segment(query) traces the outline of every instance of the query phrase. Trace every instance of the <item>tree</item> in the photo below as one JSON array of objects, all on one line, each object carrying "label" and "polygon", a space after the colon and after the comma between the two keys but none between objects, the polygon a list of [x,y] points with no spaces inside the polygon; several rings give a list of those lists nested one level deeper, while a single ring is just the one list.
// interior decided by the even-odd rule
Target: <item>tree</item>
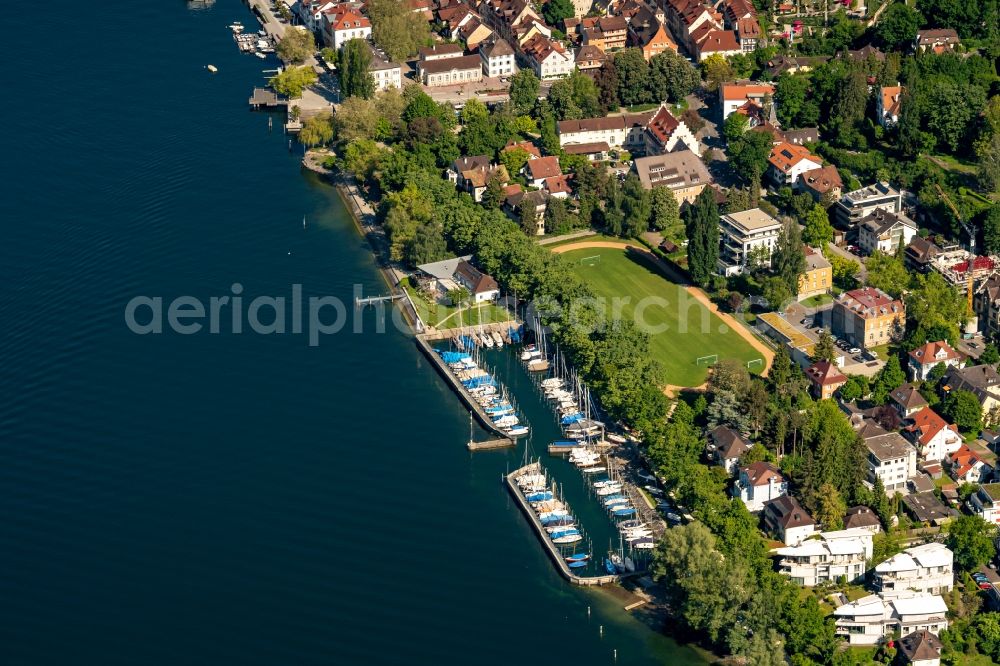
[{"label": "tree", "polygon": [[800,229],[796,223],[790,220],[785,223],[780,232],[771,256],[771,267],[773,272],[784,281],[790,293],[794,294],[798,292],[800,276],[805,272],[806,262]]},{"label": "tree", "polygon": [[624,236],[636,238],[648,230],[649,221],[651,216],[651,200],[650,191],[644,188],[635,173],[630,172],[626,178],[623,187],[622,211],[624,215]]},{"label": "tree", "polygon": [[960,389],[955,389],[949,392],[942,405],[942,415],[959,427],[960,431],[968,435],[978,435],[982,427],[982,409],[976,395],[969,391]]},{"label": "tree", "polygon": [[835,531],[843,528],[843,518],[847,510],[846,503],[835,486],[831,483],[825,483],[820,488],[819,508],[816,517],[821,524],[824,531]]},{"label": "tree", "polygon": [[732,66],[724,56],[716,53],[711,55],[702,61],[701,65],[704,78],[710,91],[717,91],[721,83],[735,79],[735,72]]},{"label": "tree", "polygon": [[558,26],[564,19],[571,18],[576,14],[571,0],[548,0],[542,7],[542,14],[548,24],[552,26]]},{"label": "tree", "polygon": [[520,70],[511,77],[509,92],[511,102],[517,114],[524,114],[530,112],[534,107],[539,95],[540,82],[533,70],[525,68]]},{"label": "tree", "polygon": [[537,234],[538,227],[536,207],[530,197],[524,197],[520,202],[517,209],[519,224],[526,235],[533,236]]},{"label": "tree", "polygon": [[814,346],[812,358],[814,362],[824,361],[833,362],[837,355],[837,351],[832,337],[826,329],[822,329],[817,342]]},{"label": "tree", "polygon": [[706,285],[716,269],[719,250],[718,210],[712,188],[704,188],[692,205],[686,210],[685,229],[688,240],[688,270],[696,283]]},{"label": "tree", "polygon": [[996,554],[995,540],[997,529],[996,525],[990,523],[975,515],[962,515],[947,525],[945,529],[947,533],[946,544],[954,553],[955,564],[960,568],[966,571],[973,571],[992,559]]},{"label": "tree", "polygon": [[808,74],[802,73],[791,74],[786,72],[780,75],[775,85],[775,101],[779,120],[784,126],[797,127],[814,126],[818,124],[820,116],[820,106],[815,94],[810,85],[810,78]]},{"label": "tree", "polygon": [[504,192],[503,183],[498,172],[495,171],[488,179],[485,190],[483,193],[481,202],[487,209],[499,209],[504,199]]},{"label": "tree", "polygon": [[331,112],[323,112],[305,120],[298,137],[299,141],[307,146],[323,145],[332,141],[334,136],[333,120]]},{"label": "tree", "polygon": [[311,67],[302,66],[304,67],[290,67],[270,79],[269,83],[274,90],[279,94],[284,95],[292,99],[300,97],[305,88],[316,83],[318,77]]},{"label": "tree", "polygon": [[651,212],[650,227],[661,232],[665,238],[679,239],[683,231],[683,226],[681,220],[678,203],[671,189],[665,186],[653,187],[650,197]]},{"label": "tree", "polygon": [[286,63],[300,64],[307,58],[316,51],[316,44],[312,33],[303,28],[294,26],[286,29],[283,37],[276,47],[276,54]]},{"label": "tree", "polygon": [[781,311],[792,301],[794,295],[789,289],[787,284],[782,278],[775,276],[771,276],[766,278],[763,282],[761,291],[764,298],[773,309]]},{"label": "tree", "polygon": [[929,274],[913,276],[909,291],[904,298],[907,308],[907,317],[916,323],[916,327],[911,335],[910,341],[916,345],[931,340],[939,340],[943,338],[954,342],[959,336],[958,323],[963,321],[969,316],[967,300],[935,270]]},{"label": "tree", "polygon": [[876,251],[866,260],[867,276],[866,283],[885,292],[894,298],[899,298],[910,281],[910,276],[901,259],[895,256]]},{"label": "tree", "polygon": [[854,402],[867,396],[870,390],[868,377],[861,375],[849,375],[847,381],[839,390],[840,398],[846,402]]},{"label": "tree", "polygon": [[983,237],[986,254],[995,254],[1000,253],[1000,204],[994,204],[987,213],[983,223]]},{"label": "tree", "polygon": [[369,69],[372,59],[372,55],[365,40],[361,39],[351,39],[344,43],[341,50],[339,71],[339,79],[342,93],[346,97],[358,96],[368,100],[373,97],[375,90],[375,84]]},{"label": "tree", "polygon": [[827,244],[833,241],[834,235],[834,230],[830,222],[826,209],[821,204],[815,204],[806,215],[802,235],[804,242],[810,246],[818,248],[822,251],[826,248]]},{"label": "tree", "polygon": [[417,54],[419,48],[431,44],[430,24],[421,14],[412,12],[404,3],[397,0],[369,0],[367,7],[367,12],[372,25],[372,38],[394,62],[404,61]]},{"label": "tree", "polygon": [[835,253],[831,253],[827,260],[831,263],[833,282],[843,289],[850,289],[855,287],[860,273],[860,266],[857,261],[843,257]]},{"label": "tree", "polygon": [[985,346],[983,351],[978,359],[980,363],[994,366],[998,363],[1000,363],[1000,351],[993,342],[989,342]]},{"label": "tree", "polygon": [[735,172],[747,183],[760,183],[763,174],[767,167],[770,154],[773,144],[771,134],[764,132],[750,131],[744,134],[742,138],[730,145],[730,156]]},{"label": "tree", "polygon": [[667,101],[678,102],[697,89],[700,83],[700,76],[697,69],[689,63],[687,59],[673,51],[668,50],[651,57],[649,65],[649,87],[654,99]]},{"label": "tree", "polygon": [[462,306],[469,299],[470,295],[469,290],[460,286],[448,291],[448,295],[449,299],[454,306]]},{"label": "tree", "polygon": [[618,99],[622,105],[629,106],[644,103],[651,100],[649,88],[649,66],[644,58],[641,50],[637,48],[626,48],[614,54],[613,61],[618,83]]},{"label": "tree", "polygon": [[918,30],[923,23],[923,18],[919,12],[904,4],[898,3],[888,7],[875,29],[875,35],[888,50],[897,50],[910,45],[913,41]]},{"label": "tree", "polygon": [[513,177],[520,173],[522,169],[529,159],[530,155],[524,148],[519,147],[508,150],[504,150],[500,155],[500,161],[505,167],[509,175]]},{"label": "tree", "polygon": [[907,381],[905,375],[901,368],[898,356],[891,355],[884,366],[876,375],[873,382],[873,399],[876,404],[884,404],[889,394]]},{"label": "tree", "polygon": [[749,120],[747,116],[738,112],[733,112],[725,121],[723,127],[723,135],[728,143],[731,144],[737,141],[743,137],[749,129]]}]

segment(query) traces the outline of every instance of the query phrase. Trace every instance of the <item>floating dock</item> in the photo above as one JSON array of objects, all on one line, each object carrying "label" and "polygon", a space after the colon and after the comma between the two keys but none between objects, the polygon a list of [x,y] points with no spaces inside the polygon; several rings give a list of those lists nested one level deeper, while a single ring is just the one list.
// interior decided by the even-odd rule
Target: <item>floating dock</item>
[{"label": "floating dock", "polygon": [[430,345],[425,335],[419,334],[414,336],[418,346],[439,372],[450,384],[465,404],[487,430],[497,435],[501,438],[511,440],[511,447],[516,443],[508,434],[495,425],[490,417],[446,365],[441,357]]},{"label": "floating dock", "polygon": [[571,451],[585,447],[593,449],[600,454],[604,455],[612,448],[610,444],[606,443],[598,443],[588,442],[584,440],[563,440],[561,441],[555,441],[548,445],[548,453],[551,455],[568,455]]},{"label": "floating dock", "polygon": [[541,464],[535,462],[515,470],[507,475],[505,480],[507,487],[534,528],[536,535],[548,552],[560,573],[572,584],[583,586],[593,586],[613,584],[618,582],[624,577],[617,574],[591,577],[582,577],[574,574],[558,549],[547,536],[542,524],[520,490],[516,482],[517,478],[526,473],[538,473],[541,469]]}]

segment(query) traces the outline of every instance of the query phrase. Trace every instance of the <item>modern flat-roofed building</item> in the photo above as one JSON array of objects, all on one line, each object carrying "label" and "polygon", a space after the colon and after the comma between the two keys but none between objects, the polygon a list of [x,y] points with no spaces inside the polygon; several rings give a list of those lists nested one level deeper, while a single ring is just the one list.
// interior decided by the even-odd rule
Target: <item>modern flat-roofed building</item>
[{"label": "modern flat-roofed building", "polygon": [[855,582],[864,576],[867,559],[871,557],[873,534],[865,530],[844,530],[839,532],[819,533],[819,539],[809,538],[798,545],[777,549],[779,572],[789,577],[792,582],[805,587],[811,587],[827,583],[835,583],[842,578],[849,582]]},{"label": "modern flat-roofed building", "polygon": [[836,635],[846,638],[850,645],[877,645],[886,637],[898,631],[904,635],[923,629],[936,633],[948,627],[947,607],[941,596],[926,594],[914,594],[887,599],[872,595],[841,606],[834,611]]},{"label": "modern flat-roofed building", "polygon": [[880,182],[845,194],[834,204],[831,216],[833,222],[843,228],[854,228],[863,219],[875,211],[879,209],[894,213],[902,212],[902,193],[885,182]]},{"label": "modern flat-roofed building", "polygon": [[867,478],[868,482],[874,484],[876,477],[881,480],[887,494],[894,495],[896,491],[904,490],[908,479],[916,474],[916,466],[917,452],[913,445],[904,439],[899,433],[893,432],[866,439],[865,444],[868,449],[868,469]]},{"label": "modern flat-roofed building", "polygon": [[953,553],[944,544],[933,542],[927,544],[910,547],[886,560],[875,567],[872,581],[873,589],[884,598],[891,598],[913,592],[932,594],[943,594],[950,591],[954,586]]},{"label": "modern flat-roofed building", "polygon": [[755,208],[745,211],[726,214],[720,217],[720,239],[719,272],[726,277],[741,273],[746,265],[749,254],[758,248],[762,248],[768,264],[781,229],[781,223],[759,208]]}]

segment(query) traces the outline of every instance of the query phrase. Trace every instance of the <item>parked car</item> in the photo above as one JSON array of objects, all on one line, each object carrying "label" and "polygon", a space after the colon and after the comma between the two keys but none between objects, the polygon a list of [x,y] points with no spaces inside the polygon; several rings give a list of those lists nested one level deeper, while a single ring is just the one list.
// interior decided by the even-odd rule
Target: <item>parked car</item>
[{"label": "parked car", "polygon": [[984,581],[988,582],[989,578],[985,574],[981,572],[975,572],[971,574],[973,579],[980,581]]},{"label": "parked car", "polygon": [[849,349],[849,353],[854,354],[859,354],[863,351],[861,349],[856,347],[853,347]]},{"label": "parked car", "polygon": [[663,491],[655,486],[651,485],[645,485],[644,488],[646,491],[655,496],[663,496]]},{"label": "parked car", "polygon": [[991,583],[987,582],[978,582],[978,585],[979,589],[984,590],[990,590],[992,586]]}]

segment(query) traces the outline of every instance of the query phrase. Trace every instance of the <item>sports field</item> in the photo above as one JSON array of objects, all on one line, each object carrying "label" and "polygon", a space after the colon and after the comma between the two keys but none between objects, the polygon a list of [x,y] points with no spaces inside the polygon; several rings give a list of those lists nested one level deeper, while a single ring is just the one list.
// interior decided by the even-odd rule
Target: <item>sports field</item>
[{"label": "sports field", "polygon": [[[737,358],[744,363],[757,359],[764,359],[751,365],[751,372],[761,372],[768,361],[763,353],[744,338],[748,333],[735,330],[711,311],[683,287],[668,280],[644,260],[630,257],[623,248],[590,248],[566,250],[563,255],[575,265],[576,272],[587,280],[598,296],[607,299],[606,311],[611,312],[614,299],[618,299],[621,316],[635,320],[651,334],[651,351],[666,369],[668,383],[673,386],[694,387],[705,382],[708,368],[715,359]],[[704,357],[699,365],[698,357]]]}]

